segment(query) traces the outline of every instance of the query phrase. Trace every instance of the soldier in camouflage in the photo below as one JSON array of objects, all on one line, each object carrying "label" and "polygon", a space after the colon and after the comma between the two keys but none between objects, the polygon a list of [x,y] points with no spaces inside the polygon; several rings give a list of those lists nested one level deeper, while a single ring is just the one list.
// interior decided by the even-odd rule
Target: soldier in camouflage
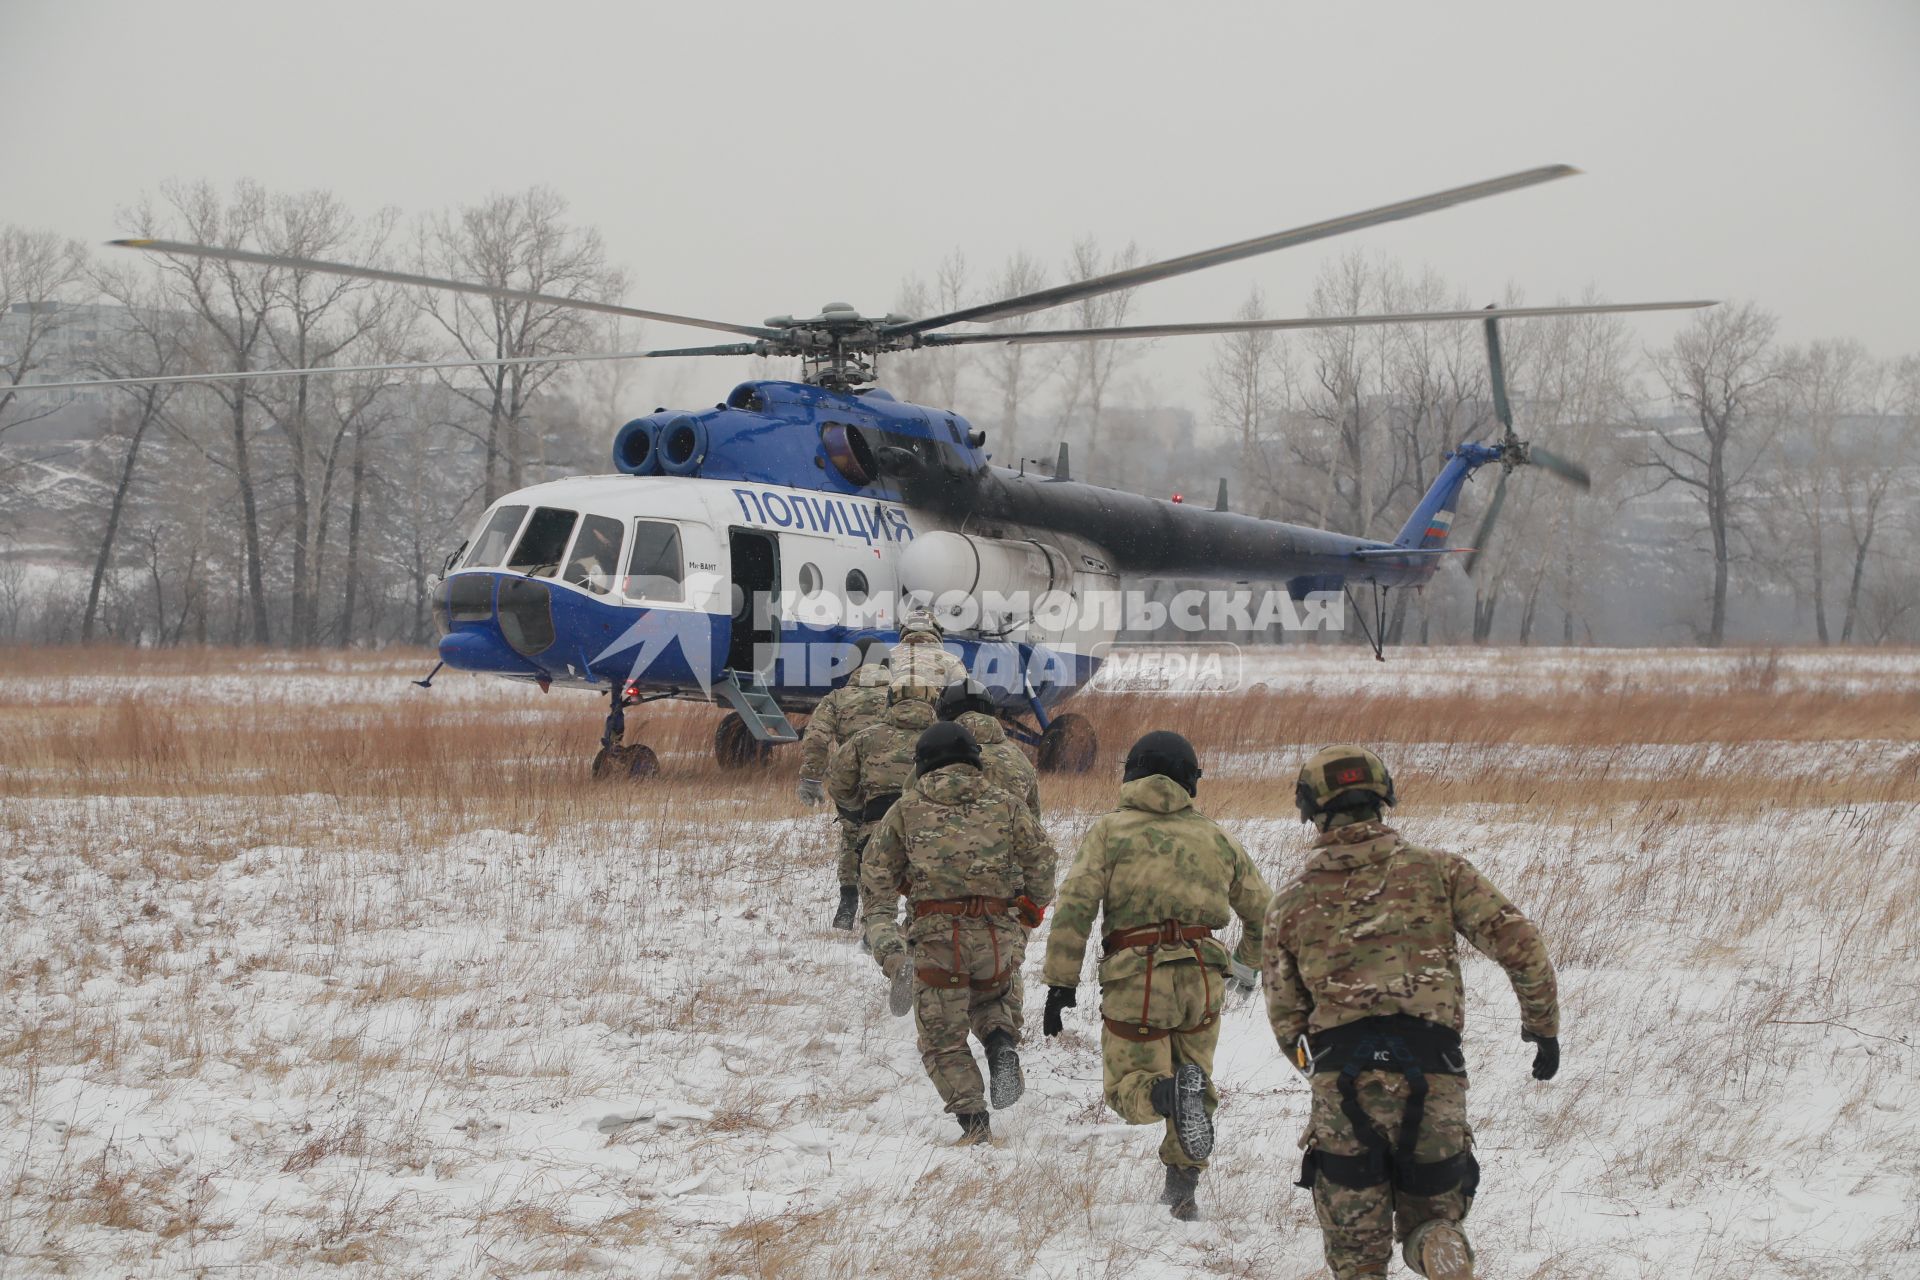
[{"label": "soldier in camouflage", "polygon": [[937,714],[941,720],[955,722],[966,728],[980,747],[983,769],[990,782],[1026,804],[1036,818],[1040,816],[1040,800],[1037,770],[1021,749],[1007,738],[1004,728],[994,713],[994,705],[983,687],[973,680],[948,685],[939,699]]},{"label": "soldier in camouflage", "polygon": [[[1061,1010],[1075,1005],[1083,958],[1097,915],[1104,913],[1100,979],[1105,1100],[1125,1121],[1137,1124],[1166,1123],[1159,1156],[1166,1169],[1162,1199],[1177,1219],[1197,1218],[1197,1185],[1213,1146],[1212,1114],[1219,1099],[1210,1077],[1228,983],[1252,992],[1269,889],[1241,844],[1192,807],[1201,773],[1190,744],[1178,734],[1158,730],[1139,739],[1127,756],[1119,808],[1094,821],[1059,891],[1043,974],[1049,990],[1043,1029],[1051,1037],[1062,1030]],[[1235,916],[1245,925],[1240,943],[1232,955],[1214,935]]]},{"label": "soldier in camouflage", "polygon": [[1536,1044],[1534,1078],[1551,1079],[1558,1067],[1558,1010],[1554,972],[1538,930],[1468,860],[1411,844],[1382,822],[1382,811],[1397,800],[1392,776],[1376,755],[1360,747],[1337,746],[1316,753],[1299,773],[1295,795],[1302,818],[1319,828],[1304,870],[1274,896],[1266,917],[1264,967],[1269,1018],[1282,1049],[1311,1080],[1312,1104],[1300,1185],[1312,1189],[1328,1264],[1337,1280],[1385,1277],[1396,1238],[1410,1267],[1433,1280],[1471,1280],[1473,1256],[1462,1226],[1479,1182],[1465,1110],[1464,1000],[1456,933],[1504,967],[1519,999],[1523,1038]]},{"label": "soldier in camouflage", "polygon": [[865,847],[874,826],[897,799],[913,776],[915,741],[936,719],[934,704],[940,689],[897,673],[887,690],[888,707],[879,721],[856,733],[830,752],[826,775],[827,790],[841,818],[853,828],[854,868],[857,876]]},{"label": "soldier in camouflage", "polygon": [[[802,763],[797,795],[804,804],[817,805],[825,801],[823,783],[832,750],[884,716],[888,703],[887,689],[891,678],[886,662],[887,648],[881,641],[869,638],[860,645],[862,663],[847,683],[821,698],[808,722],[802,746]],[[832,924],[837,929],[853,928],[858,900],[860,823],[841,813],[836,817],[840,839],[840,854],[837,868],[840,898]]]},{"label": "soldier in camouflage", "polygon": [[899,643],[895,648],[890,662],[894,676],[931,686],[937,691],[966,679],[966,669],[961,659],[944,647],[942,629],[932,609],[923,603],[912,603],[901,617]]},{"label": "soldier in camouflage", "polygon": [[[987,1052],[994,1109],[1011,1106],[1025,1089],[1017,1051],[1023,1013],[1014,979],[1025,931],[1037,925],[1052,895],[1056,853],[1026,806],[986,780],[978,746],[963,727],[945,722],[931,727],[916,739],[913,780],[877,825],[862,869],[867,938],[876,959],[891,980],[911,971],[919,1048],[927,1073],[960,1126],[963,1145],[990,1139],[991,1127],[980,1071],[968,1044],[969,1030]],[[901,939],[894,911],[902,893],[909,903],[908,940]]]}]

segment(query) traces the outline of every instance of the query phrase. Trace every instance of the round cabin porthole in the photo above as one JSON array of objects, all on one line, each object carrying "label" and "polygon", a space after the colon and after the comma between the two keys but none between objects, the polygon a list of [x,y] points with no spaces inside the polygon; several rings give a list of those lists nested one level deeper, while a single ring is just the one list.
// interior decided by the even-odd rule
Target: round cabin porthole
[{"label": "round cabin porthole", "polygon": [[800,595],[804,598],[812,596],[819,591],[823,583],[821,572],[815,564],[809,562],[801,564],[798,574],[798,586]]},{"label": "round cabin porthole", "polygon": [[865,603],[868,595],[869,585],[865,572],[854,568],[847,574],[845,582],[845,592],[848,602],[855,604]]}]

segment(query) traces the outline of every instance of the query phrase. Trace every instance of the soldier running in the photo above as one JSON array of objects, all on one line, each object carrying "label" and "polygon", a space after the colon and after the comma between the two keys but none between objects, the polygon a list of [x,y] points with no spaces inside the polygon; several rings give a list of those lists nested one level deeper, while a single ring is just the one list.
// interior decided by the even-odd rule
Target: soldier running
[{"label": "soldier running", "polygon": [[[803,756],[797,794],[802,803],[815,806],[826,801],[823,784],[832,750],[883,717],[888,707],[887,687],[891,678],[887,663],[887,645],[870,637],[860,644],[861,664],[847,683],[823,696],[809,720],[802,746]],[[858,896],[861,823],[842,812],[836,816],[840,839],[840,853],[837,869],[840,898],[831,926],[848,931],[854,927]]]},{"label": "soldier running", "polygon": [[[1016,977],[1025,931],[1037,925],[1052,894],[1057,853],[1025,805],[990,783],[982,771],[980,749],[964,727],[946,722],[927,729],[915,742],[913,781],[877,825],[862,869],[867,937],[875,958],[891,980],[911,973],[919,1046],[926,1071],[960,1127],[963,1146],[990,1139],[992,1130],[981,1075],[967,1040],[970,1029],[987,1051],[993,1109],[1003,1109],[1017,1101],[1025,1088],[1017,1051],[1021,1036],[1022,1011]],[[909,902],[908,941],[902,942],[894,913],[902,893]]]},{"label": "soldier running", "polygon": [[1275,895],[1266,918],[1264,967],[1269,1018],[1282,1049],[1311,1080],[1313,1104],[1299,1186],[1312,1188],[1328,1266],[1338,1280],[1385,1277],[1396,1237],[1408,1265],[1431,1280],[1471,1280],[1473,1255],[1462,1227],[1479,1180],[1465,1108],[1467,1083],[1461,1045],[1465,1006],[1455,933],[1503,966],[1519,998],[1523,1039],[1536,1044],[1533,1077],[1550,1080],[1558,1069],[1558,1011],[1554,973],[1538,930],[1468,860],[1410,844],[1382,822],[1382,811],[1397,801],[1392,776],[1376,754],[1357,746],[1335,746],[1313,755],[1298,775],[1296,797],[1300,815],[1320,830],[1303,871]]},{"label": "soldier running", "polygon": [[[1062,1030],[1061,1010],[1075,1005],[1084,952],[1098,913],[1105,912],[1101,965],[1105,1099],[1130,1124],[1166,1123],[1159,1156],[1166,1167],[1162,1200],[1177,1219],[1197,1218],[1197,1185],[1215,1141],[1211,1117],[1219,1098],[1210,1077],[1227,983],[1252,992],[1269,890],[1241,844],[1192,806],[1201,771],[1191,746],[1180,734],[1160,730],[1141,737],[1127,755],[1119,807],[1093,822],[1059,891],[1043,974],[1049,989],[1043,1031],[1050,1037]],[[1245,923],[1241,941],[1232,956],[1213,935],[1236,915]]]}]

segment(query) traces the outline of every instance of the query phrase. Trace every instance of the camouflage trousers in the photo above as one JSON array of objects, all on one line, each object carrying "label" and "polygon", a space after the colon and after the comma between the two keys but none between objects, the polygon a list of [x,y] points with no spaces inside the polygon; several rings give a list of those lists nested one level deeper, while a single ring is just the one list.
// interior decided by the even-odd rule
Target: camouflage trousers
[{"label": "camouflage trousers", "polygon": [[1171,1119],[1164,1119],[1153,1109],[1151,1093],[1154,1082],[1173,1075],[1178,1064],[1192,1061],[1207,1074],[1206,1106],[1210,1115],[1218,1106],[1218,1093],[1212,1082],[1212,1067],[1220,1029],[1219,1015],[1226,985],[1222,974],[1193,960],[1155,964],[1150,989],[1142,976],[1133,976],[1102,986],[1102,1017],[1137,1026],[1142,1019],[1169,1032],[1154,1040],[1124,1038],[1103,1022],[1104,1095],[1109,1106],[1130,1124],[1165,1123],[1159,1158],[1165,1165],[1204,1168],[1207,1162],[1189,1158],[1178,1144]]},{"label": "camouflage trousers", "polygon": [[[1405,1261],[1417,1271],[1417,1231],[1430,1220],[1462,1221],[1472,1204],[1472,1191],[1464,1184],[1436,1196],[1414,1196],[1387,1183],[1360,1189],[1339,1186],[1322,1173],[1317,1177],[1313,1191],[1316,1213],[1322,1230],[1325,1259],[1336,1280],[1353,1280],[1386,1275],[1396,1239],[1405,1245]],[[1463,1075],[1429,1075],[1424,1115],[1414,1150],[1415,1161],[1441,1161],[1471,1148],[1471,1134],[1466,1118],[1467,1078]],[[1318,1150],[1338,1155],[1363,1155],[1367,1150],[1342,1107],[1336,1072],[1313,1076],[1310,1129],[1304,1142]],[[1355,1084],[1359,1106],[1388,1142],[1396,1141],[1410,1088],[1407,1077],[1397,1072],[1361,1072]]]},{"label": "camouflage trousers", "polygon": [[840,852],[837,867],[838,885],[859,885],[863,843],[869,830],[867,824],[841,817],[835,818],[839,830]]},{"label": "camouflage trousers", "polygon": [[[997,1031],[1005,1031],[1019,1041],[1022,1021],[1022,990],[1018,975],[1024,951],[1025,931],[1008,918],[931,916],[914,922],[909,962],[915,966],[915,1021],[923,1064],[950,1114],[973,1114],[987,1111],[983,1077],[968,1041],[969,1034],[982,1041]],[[936,972],[966,976],[964,985],[936,985],[923,978]]]}]

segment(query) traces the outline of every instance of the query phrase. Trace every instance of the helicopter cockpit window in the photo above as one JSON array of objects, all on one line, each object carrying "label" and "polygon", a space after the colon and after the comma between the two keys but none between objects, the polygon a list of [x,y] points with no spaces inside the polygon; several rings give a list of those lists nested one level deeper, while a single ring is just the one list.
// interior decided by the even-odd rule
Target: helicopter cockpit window
[{"label": "helicopter cockpit window", "polygon": [[506,567],[510,570],[533,576],[552,577],[559,570],[562,558],[578,518],[578,512],[561,509],[540,507],[534,511]]},{"label": "helicopter cockpit window", "polygon": [[583,520],[562,580],[597,594],[607,594],[611,589],[618,571],[619,553],[623,535],[623,525],[619,519],[596,515],[587,515]]},{"label": "helicopter cockpit window", "polygon": [[525,505],[509,505],[498,508],[487,521],[462,565],[463,568],[497,567],[501,564],[527,511]]},{"label": "helicopter cockpit window", "polygon": [[630,554],[624,592],[628,597],[663,602],[682,602],[684,570],[678,527],[672,523],[650,520],[636,520],[634,524],[634,540]]}]

